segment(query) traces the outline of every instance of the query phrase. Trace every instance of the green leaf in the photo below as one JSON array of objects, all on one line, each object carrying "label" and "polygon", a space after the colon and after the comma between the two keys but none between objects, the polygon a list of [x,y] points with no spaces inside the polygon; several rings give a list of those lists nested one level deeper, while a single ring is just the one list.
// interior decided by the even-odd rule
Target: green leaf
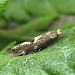
[{"label": "green leaf", "polygon": [[0,0],[0,14],[4,12],[2,11],[4,11],[7,4],[8,0]]},{"label": "green leaf", "polygon": [[[0,49],[0,75],[75,75],[75,22],[73,21],[69,22],[69,21],[66,23],[64,23],[60,25],[56,26],[55,25],[55,29],[59,28],[62,29],[63,33],[63,35],[56,40],[51,46],[47,46],[46,48],[41,50],[36,53],[26,55],[20,56],[15,56],[11,54],[8,53],[6,49],[15,45],[15,42],[13,42],[5,47],[2,51],[2,49]],[[21,43],[23,41],[32,39],[34,37],[44,33],[45,32],[49,30],[51,23],[53,23],[53,20],[56,23],[54,20],[55,19],[59,17],[59,20],[57,21],[61,21],[60,17],[59,12],[64,13],[70,14],[70,13],[74,14],[75,12],[75,0],[10,0],[7,6],[5,13],[2,15],[0,16],[3,16],[3,20],[1,17],[0,22],[1,20],[0,25],[1,23],[0,27],[2,27],[6,21],[5,20],[5,19],[11,21],[24,22],[23,26],[21,23],[17,28],[10,30],[0,29],[0,47],[4,46],[4,44],[6,44],[11,41],[15,40],[19,42],[20,39]],[[5,9],[6,3],[7,5],[7,0],[0,0],[0,13],[2,14]]]},{"label": "green leaf", "polygon": [[54,8],[53,7],[51,3],[47,0],[22,0],[24,7],[28,12],[36,16],[40,16],[53,15],[57,15],[58,14]]},{"label": "green leaf", "polygon": [[74,9],[75,5],[75,0],[49,0],[60,13],[73,14],[75,14],[75,7]]},{"label": "green leaf", "polygon": [[30,18],[26,11],[23,9],[22,1],[21,0],[17,0],[13,1],[15,0],[10,0],[8,3],[6,10],[4,14],[4,17],[9,20],[12,20],[13,19],[17,21],[26,21],[30,20]]},{"label": "green leaf", "polygon": [[[25,24],[20,27],[18,27],[16,29],[13,29],[13,30],[5,30],[4,32],[3,30],[0,30],[0,35],[1,37],[5,37],[10,39],[16,39],[16,40],[29,40],[36,36],[41,34],[45,32],[49,29],[49,25],[55,18],[58,17],[57,15],[45,16],[45,17],[40,17],[34,20],[34,21],[29,22],[29,23]],[[9,34],[10,34],[10,35]],[[8,36],[9,35],[9,36]],[[14,36],[14,37],[13,37]]]},{"label": "green leaf", "polygon": [[[74,60],[75,54],[75,37],[74,39],[75,35],[75,22],[72,26],[72,23],[70,23],[70,27],[68,29],[64,29],[64,27],[63,25],[63,30],[64,34],[60,37],[58,39],[53,45],[49,46],[41,51],[40,51],[36,53],[22,56],[12,57],[9,55],[0,55],[0,61],[1,59],[0,64],[1,64],[0,67],[0,75],[7,75],[5,74],[14,75],[75,75],[75,58]],[[67,27],[69,23],[66,23],[66,25]]]},{"label": "green leaf", "polygon": [[52,16],[53,15],[58,15],[58,14],[51,4],[50,3],[49,1],[41,0],[42,1],[34,0],[30,1],[32,0],[17,0],[13,1],[15,0],[10,0],[7,6],[6,10],[4,14],[4,17],[9,20],[13,20],[12,19],[16,21],[20,21],[18,22],[23,21],[29,21],[35,18],[47,16],[46,15]]}]

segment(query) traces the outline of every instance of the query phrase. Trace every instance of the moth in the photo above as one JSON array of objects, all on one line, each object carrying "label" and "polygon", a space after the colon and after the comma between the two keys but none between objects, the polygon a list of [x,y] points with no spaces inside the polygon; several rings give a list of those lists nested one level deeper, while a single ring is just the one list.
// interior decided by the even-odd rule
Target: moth
[{"label": "moth", "polygon": [[37,51],[40,49],[44,48],[45,47],[49,45],[47,44],[50,44],[56,39],[63,33],[60,29],[55,30],[57,31],[50,31],[41,35],[34,38],[30,41],[26,42],[24,42],[15,46],[11,47],[13,48],[8,48],[7,50],[8,52],[13,54],[16,55],[24,55],[32,52]]}]

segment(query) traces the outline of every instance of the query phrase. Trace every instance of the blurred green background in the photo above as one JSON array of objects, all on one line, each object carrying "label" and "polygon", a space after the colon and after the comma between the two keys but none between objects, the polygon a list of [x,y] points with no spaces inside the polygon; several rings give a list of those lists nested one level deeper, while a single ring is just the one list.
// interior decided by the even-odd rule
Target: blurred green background
[{"label": "blurred green background", "polygon": [[[0,0],[0,75],[75,75],[75,0]],[[59,27],[63,32],[64,33],[62,37],[61,37],[50,46],[49,46],[41,51],[40,51],[36,53],[26,55],[22,56],[18,56],[14,57],[14,55],[8,54],[6,51],[6,49],[15,45],[14,41],[18,42],[15,44],[21,43],[21,42],[30,40],[35,37],[44,33],[48,31],[54,30],[58,29]]]},{"label": "blurred green background", "polygon": [[75,18],[73,14],[75,13],[75,1],[73,0],[67,0],[69,1],[65,0],[67,1],[63,0],[12,0],[6,1],[8,0],[3,0],[4,4],[2,3],[1,2],[0,12],[1,10],[0,21],[0,49],[4,47],[8,44],[12,42],[13,41],[17,41],[17,43],[19,43],[27,40],[31,40],[32,38],[41,34],[48,31],[49,30],[51,30],[57,27],[57,25],[61,24],[67,21],[74,20]]}]

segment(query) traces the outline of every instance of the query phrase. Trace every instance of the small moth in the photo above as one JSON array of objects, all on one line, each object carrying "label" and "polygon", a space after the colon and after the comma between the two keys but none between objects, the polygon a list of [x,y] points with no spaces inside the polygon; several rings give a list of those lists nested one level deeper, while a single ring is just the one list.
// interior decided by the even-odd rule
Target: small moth
[{"label": "small moth", "polygon": [[31,52],[38,51],[38,50],[43,48],[47,46],[49,44],[50,44],[62,34],[62,31],[59,29],[55,30],[57,31],[50,31],[46,33],[36,37],[31,40],[32,41],[24,42],[22,43],[12,47],[12,48],[7,49],[8,52],[13,54],[16,55],[20,55],[27,54]]}]

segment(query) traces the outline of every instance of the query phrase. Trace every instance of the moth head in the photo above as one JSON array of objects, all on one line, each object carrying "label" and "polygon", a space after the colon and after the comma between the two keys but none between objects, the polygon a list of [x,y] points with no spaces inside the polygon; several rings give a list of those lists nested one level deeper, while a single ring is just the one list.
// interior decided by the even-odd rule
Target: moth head
[{"label": "moth head", "polygon": [[63,34],[62,30],[58,29],[57,30],[57,35],[59,36]]}]

